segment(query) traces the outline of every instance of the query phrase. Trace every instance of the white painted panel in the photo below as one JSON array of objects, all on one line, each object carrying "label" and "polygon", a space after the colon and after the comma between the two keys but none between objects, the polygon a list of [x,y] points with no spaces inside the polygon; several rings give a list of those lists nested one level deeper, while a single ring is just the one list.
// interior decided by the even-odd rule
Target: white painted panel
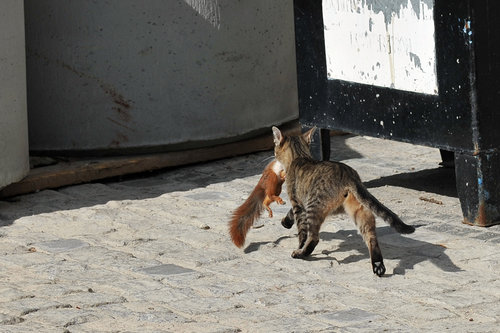
[{"label": "white painted panel", "polygon": [[434,0],[323,0],[323,14],[328,78],[348,81],[428,94],[438,94],[436,74],[436,68],[433,13]]}]

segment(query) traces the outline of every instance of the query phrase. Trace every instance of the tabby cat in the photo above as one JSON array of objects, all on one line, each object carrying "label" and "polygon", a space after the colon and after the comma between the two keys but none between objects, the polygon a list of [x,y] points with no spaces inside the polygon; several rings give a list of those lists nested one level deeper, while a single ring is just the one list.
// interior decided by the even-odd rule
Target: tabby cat
[{"label": "tabby cat", "polygon": [[289,228],[293,223],[294,219],[297,223],[299,248],[291,253],[293,258],[305,258],[311,254],[319,241],[319,232],[321,226],[328,214],[347,213],[353,220],[357,226],[369,250],[373,271],[377,276],[382,276],[385,272],[382,255],[378,243],[375,228],[375,214],[386,221],[399,233],[406,234],[414,232],[414,227],[406,224],[394,213],[378,201],[363,185],[358,174],[355,170],[343,163],[328,161],[317,161],[312,158],[309,148],[314,128],[299,136],[288,137],[283,135],[278,128],[272,127],[275,146],[275,157],[283,165],[287,178],[286,183],[288,195],[292,205],[293,219],[290,213],[283,219],[282,224]]}]

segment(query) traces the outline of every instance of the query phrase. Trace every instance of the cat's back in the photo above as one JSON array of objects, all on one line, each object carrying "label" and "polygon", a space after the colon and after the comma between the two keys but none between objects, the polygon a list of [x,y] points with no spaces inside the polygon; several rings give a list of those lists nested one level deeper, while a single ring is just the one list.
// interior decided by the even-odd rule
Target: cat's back
[{"label": "cat's back", "polygon": [[295,182],[303,186],[317,186],[318,184],[331,183],[337,183],[335,184],[358,182],[360,179],[356,171],[347,165],[341,162],[329,161],[318,161],[308,158],[298,158],[292,162],[290,168]]}]

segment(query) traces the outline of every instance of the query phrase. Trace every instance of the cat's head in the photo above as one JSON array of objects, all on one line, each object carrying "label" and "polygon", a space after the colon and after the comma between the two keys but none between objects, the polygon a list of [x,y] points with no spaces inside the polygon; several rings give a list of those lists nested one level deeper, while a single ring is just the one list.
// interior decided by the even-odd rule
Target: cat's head
[{"label": "cat's head", "polygon": [[277,127],[273,126],[272,128],[274,141],[275,145],[274,151],[276,159],[283,165],[286,171],[294,159],[299,157],[303,157],[312,158],[309,148],[311,142],[312,136],[316,129],[316,127],[312,128],[306,132],[298,136],[284,136],[281,132]]}]

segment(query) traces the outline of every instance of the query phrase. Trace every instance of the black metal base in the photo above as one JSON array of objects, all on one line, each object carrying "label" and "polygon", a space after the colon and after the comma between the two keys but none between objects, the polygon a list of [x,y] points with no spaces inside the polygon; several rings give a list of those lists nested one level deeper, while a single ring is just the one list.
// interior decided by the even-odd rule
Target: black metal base
[{"label": "black metal base", "polygon": [[444,167],[449,168],[454,168],[455,164],[455,155],[453,151],[451,151],[440,149],[440,153],[442,161],[440,164],[441,165]]},{"label": "black metal base", "polygon": [[[327,61],[328,55],[325,46],[325,27],[323,19],[322,0],[294,0],[294,6],[299,109],[299,122],[304,125],[408,142],[442,149],[443,166],[450,167],[455,163],[457,190],[466,223],[483,226],[500,224],[500,132],[497,128],[500,120],[497,104],[500,94],[500,37],[494,23],[500,12],[500,2],[490,1],[484,2],[469,0],[445,1],[433,1],[435,54],[438,91],[434,94],[425,94],[344,80],[328,76]],[[329,158],[329,141],[324,135],[324,130],[319,130],[314,140],[312,151],[315,158],[324,160]],[[391,0],[377,0],[382,4],[391,4]]]},{"label": "black metal base", "polygon": [[[310,147],[311,154],[312,154],[314,159],[319,160],[326,161],[330,159],[330,130],[326,129],[317,129],[313,135]],[[312,127],[302,127],[305,129],[308,129]]]},{"label": "black metal base", "polygon": [[[481,153],[474,155],[467,155],[462,153],[440,150],[444,165],[449,167],[455,165],[456,182],[457,190],[462,209],[465,223],[480,226],[489,226],[500,224],[500,153],[496,152],[486,153]],[[313,157],[319,160],[328,160],[330,156],[330,139],[328,130],[319,129],[314,136],[311,145],[311,150]]]},{"label": "black metal base", "polygon": [[459,153],[455,153],[455,167],[457,191],[461,204],[465,223],[480,226],[488,226],[500,224],[500,155],[497,151],[490,153],[480,153],[476,155],[467,155]]}]

